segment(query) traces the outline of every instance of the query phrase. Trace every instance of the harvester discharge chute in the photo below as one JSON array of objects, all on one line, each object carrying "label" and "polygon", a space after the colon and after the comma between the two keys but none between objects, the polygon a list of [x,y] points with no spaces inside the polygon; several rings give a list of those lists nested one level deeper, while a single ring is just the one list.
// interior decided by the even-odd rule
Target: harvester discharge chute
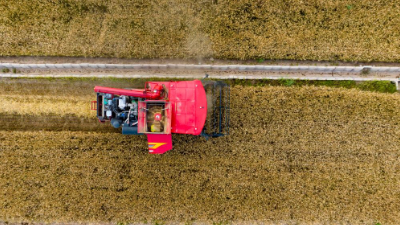
[{"label": "harvester discharge chute", "polygon": [[122,128],[122,134],[129,135],[145,134],[148,139],[149,154],[161,154],[172,149],[172,133],[199,135],[206,137],[219,137],[229,134],[229,119],[230,89],[228,85],[222,82],[208,81],[204,82],[204,87],[202,82],[198,80],[192,81],[150,82],[146,82],[145,89],[121,89],[96,86],[94,89],[97,94],[97,101],[91,103],[97,111],[97,116],[100,122],[110,121],[111,125],[115,128]]}]

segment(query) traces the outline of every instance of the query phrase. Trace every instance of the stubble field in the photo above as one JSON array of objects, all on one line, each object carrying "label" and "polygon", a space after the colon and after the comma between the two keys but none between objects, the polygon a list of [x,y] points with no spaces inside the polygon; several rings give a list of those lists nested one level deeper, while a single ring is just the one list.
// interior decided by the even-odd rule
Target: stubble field
[{"label": "stubble field", "polygon": [[93,85],[107,85],[117,87],[130,87],[128,83],[116,80],[95,81],[41,80],[0,80],[1,107],[0,134],[0,222],[60,222],[143,223],[228,222],[308,224],[322,223],[363,224],[397,224],[400,219],[400,96],[396,94],[385,94],[335,88],[306,86],[302,87],[248,87],[236,86],[232,88],[231,123],[231,135],[207,141],[199,137],[180,135],[174,135],[174,149],[164,155],[151,155],[147,153],[146,138],[142,136],[124,136],[107,124],[103,125],[97,122],[89,108],[89,103],[95,96],[92,91]]},{"label": "stubble field", "polygon": [[24,0],[0,0],[0,56],[75,56],[98,57],[149,58],[191,58],[250,59],[338,60],[351,61],[383,61],[400,62],[400,54],[398,50],[400,46],[400,6],[399,1],[366,0],[318,0],[312,1],[290,0],[286,1],[276,0],[260,1],[238,0],[234,1],[212,0],[193,1],[189,0],[131,0],[32,0],[28,2]]}]

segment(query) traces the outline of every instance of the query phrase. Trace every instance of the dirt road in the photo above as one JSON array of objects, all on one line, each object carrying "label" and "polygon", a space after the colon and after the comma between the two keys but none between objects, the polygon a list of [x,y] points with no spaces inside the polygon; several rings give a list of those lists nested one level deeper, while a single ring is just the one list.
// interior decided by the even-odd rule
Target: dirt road
[{"label": "dirt road", "polygon": [[117,59],[97,59],[77,58],[55,57],[53,58],[17,57],[15,58],[1,58],[0,67],[3,71],[2,77],[122,77],[131,78],[154,77],[181,78],[193,78],[200,79],[206,77],[217,79],[283,79],[332,80],[353,80],[357,81],[374,80],[387,80],[395,82],[399,90],[400,72],[400,67],[396,64],[375,64],[363,65],[355,63],[340,63],[336,64],[319,62],[274,61],[268,62],[258,63],[254,61],[207,61],[203,62],[168,60],[139,60]]}]

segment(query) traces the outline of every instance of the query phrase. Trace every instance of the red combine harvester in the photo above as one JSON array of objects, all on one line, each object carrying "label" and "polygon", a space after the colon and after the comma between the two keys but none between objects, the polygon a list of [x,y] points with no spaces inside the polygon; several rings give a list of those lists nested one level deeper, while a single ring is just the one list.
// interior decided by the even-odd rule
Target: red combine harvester
[{"label": "red combine harvester", "polygon": [[172,133],[196,135],[200,135],[206,138],[223,136],[229,134],[229,119],[230,89],[228,85],[223,82],[217,81],[210,81],[202,82],[198,80],[193,81],[150,82],[146,82],[145,89],[121,89],[97,86],[93,89],[97,94],[97,101],[92,102],[92,109],[97,111],[97,116],[100,122],[110,121],[111,125],[115,128],[122,128],[122,134],[127,135],[131,135],[146,134],[148,141],[149,154],[162,154],[172,149]]}]

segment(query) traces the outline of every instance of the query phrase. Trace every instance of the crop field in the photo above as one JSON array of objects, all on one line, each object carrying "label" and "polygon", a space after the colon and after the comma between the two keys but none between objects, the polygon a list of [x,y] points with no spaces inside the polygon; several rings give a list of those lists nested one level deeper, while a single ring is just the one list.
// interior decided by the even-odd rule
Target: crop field
[{"label": "crop field", "polygon": [[234,1],[216,0],[133,0],[129,1],[123,0],[0,0],[0,56],[20,56],[25,55],[58,56],[112,57],[135,58],[208,58],[212,57],[222,59],[259,59],[333,60],[356,61],[400,61],[399,47],[400,43],[400,1],[366,0],[316,0],[312,1],[290,0],[272,0],[260,1],[238,0]]},{"label": "crop field", "polygon": [[375,93],[351,89],[306,86],[300,87],[267,87],[236,86],[231,89],[231,132],[229,136],[207,141],[200,137],[180,135],[173,135],[174,149],[164,155],[149,155],[145,136],[124,136],[107,124],[99,124],[90,108],[90,100],[94,100],[93,85],[107,85],[117,87],[129,87],[138,83],[114,80],[67,80],[1,79],[0,84],[0,106],[0,222],[50,222],[147,223],[152,224],[175,223],[222,223],[311,224],[331,223],[344,224],[397,224],[400,220],[400,94]]}]

